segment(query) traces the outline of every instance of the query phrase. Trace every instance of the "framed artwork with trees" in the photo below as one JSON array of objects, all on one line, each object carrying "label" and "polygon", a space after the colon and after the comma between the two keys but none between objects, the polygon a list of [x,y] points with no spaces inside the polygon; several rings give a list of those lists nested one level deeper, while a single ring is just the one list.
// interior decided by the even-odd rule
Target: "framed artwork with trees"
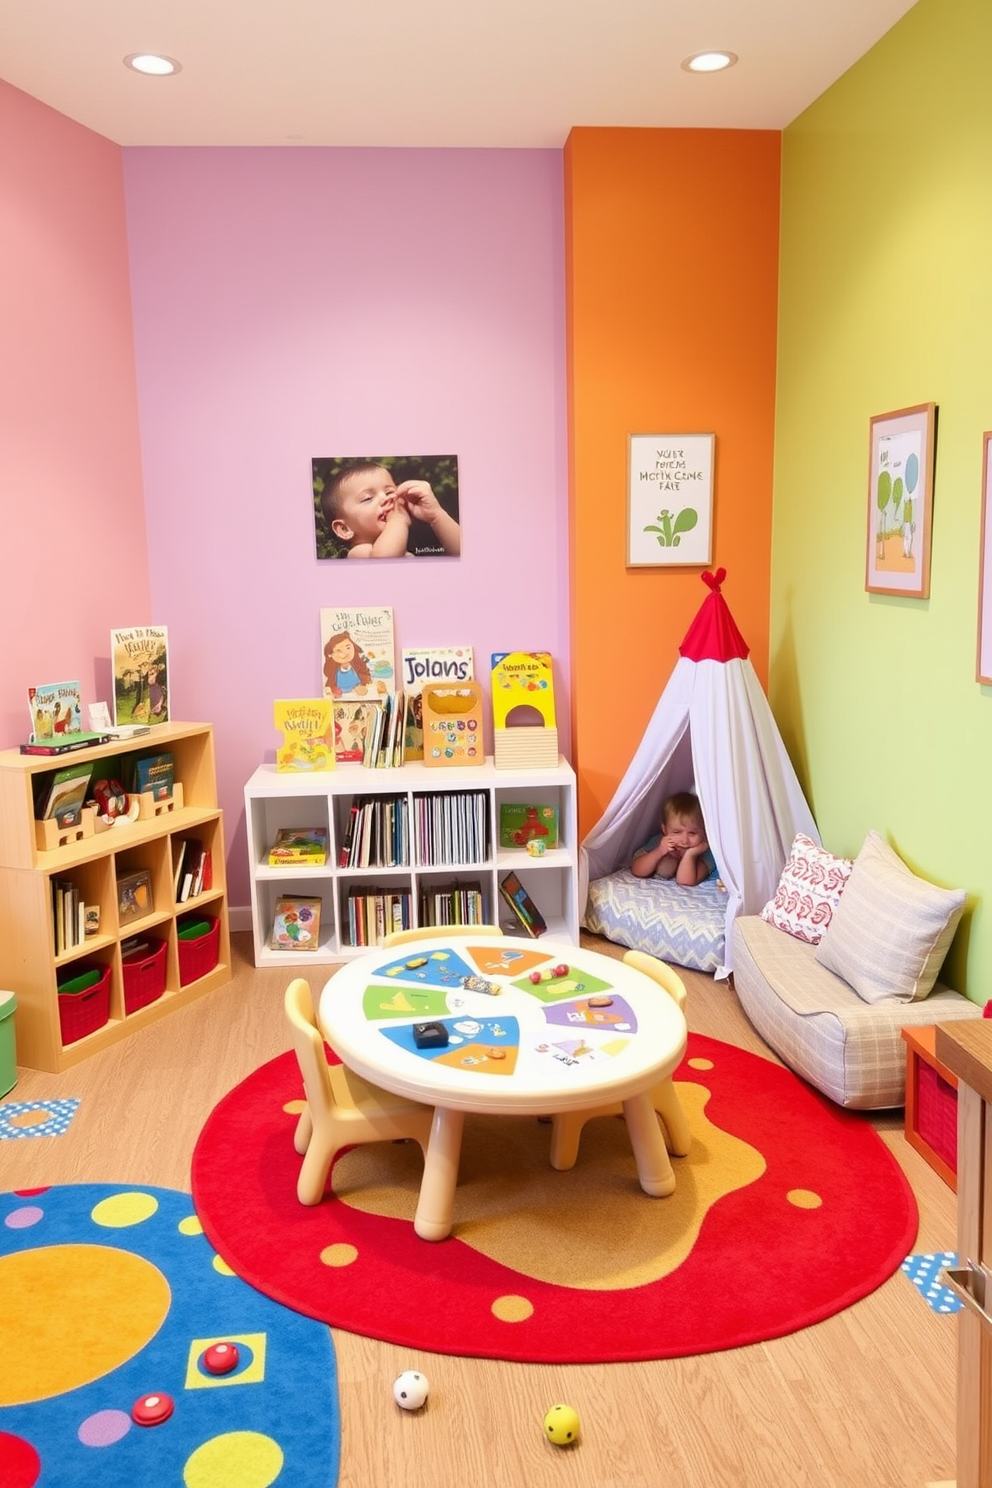
[{"label": "framed artwork with trees", "polygon": [[924,599],[929,597],[932,514],[936,431],[936,404],[931,402],[871,417],[866,567],[866,591],[874,593]]}]

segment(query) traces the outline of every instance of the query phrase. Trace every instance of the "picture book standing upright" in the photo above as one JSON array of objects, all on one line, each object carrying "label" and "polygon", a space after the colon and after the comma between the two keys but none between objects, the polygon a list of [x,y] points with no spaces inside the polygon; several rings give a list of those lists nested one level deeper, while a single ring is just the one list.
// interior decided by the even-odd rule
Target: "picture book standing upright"
[{"label": "picture book standing upright", "polygon": [[335,757],[331,700],[325,698],[276,700],[274,704],[274,724],[283,734],[282,742],[277,749],[275,763],[277,772],[323,771],[335,769]]},{"label": "picture book standing upright", "polygon": [[113,675],[114,725],[166,723],[170,719],[168,649],[166,627],[145,626],[111,630],[111,656]]},{"label": "picture book standing upright", "polygon": [[555,768],[559,759],[551,654],[547,652],[512,652],[492,654],[491,690],[494,730],[494,765],[498,768],[523,769]]},{"label": "picture book standing upright", "polygon": [[422,705],[422,692],[425,684],[439,682],[461,682],[474,680],[473,652],[471,646],[404,648],[402,652],[402,684],[406,699],[405,718],[404,758],[410,760],[422,759],[424,755]]}]

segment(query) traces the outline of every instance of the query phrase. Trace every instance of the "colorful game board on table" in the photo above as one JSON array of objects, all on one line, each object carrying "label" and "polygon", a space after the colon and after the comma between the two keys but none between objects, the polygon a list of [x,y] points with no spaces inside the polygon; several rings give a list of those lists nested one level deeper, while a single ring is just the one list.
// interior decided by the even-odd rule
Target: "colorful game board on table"
[{"label": "colorful game board on table", "polygon": [[[393,1043],[417,1057],[480,1074],[514,1075],[523,1049],[531,1066],[552,1060],[569,1067],[613,1057],[637,1034],[637,1019],[631,1006],[607,981],[542,951],[461,944],[418,952],[414,946],[376,967],[375,978],[365,989],[362,1008],[367,1021],[383,1024],[380,1031]],[[523,1028],[515,1015],[499,1016],[501,993],[525,994],[539,1005]],[[492,1012],[480,1008],[493,995]]]}]

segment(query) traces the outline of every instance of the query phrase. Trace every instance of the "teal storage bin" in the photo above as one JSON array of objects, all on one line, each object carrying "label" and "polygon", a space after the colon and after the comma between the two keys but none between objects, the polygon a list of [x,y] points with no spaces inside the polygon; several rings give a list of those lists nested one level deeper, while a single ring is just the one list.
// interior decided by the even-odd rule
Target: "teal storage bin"
[{"label": "teal storage bin", "polygon": [[5,1095],[15,1086],[17,1077],[15,1033],[13,1015],[16,1008],[16,998],[13,992],[0,990],[0,1097]]}]

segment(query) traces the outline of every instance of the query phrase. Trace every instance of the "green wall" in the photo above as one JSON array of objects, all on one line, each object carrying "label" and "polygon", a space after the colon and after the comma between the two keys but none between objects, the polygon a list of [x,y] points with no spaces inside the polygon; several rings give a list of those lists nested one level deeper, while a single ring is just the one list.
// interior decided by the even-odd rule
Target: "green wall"
[{"label": "green wall", "polygon": [[[779,347],[772,565],[770,700],[829,850],[854,856],[870,827],[879,831],[914,870],[938,883],[968,890],[967,910],[941,979],[983,1004],[992,995],[992,690],[975,682],[983,430],[992,429],[992,57],[991,0],[921,0],[905,18],[784,132]],[[911,600],[865,593],[869,417],[931,400],[939,406],[930,599]]]}]

